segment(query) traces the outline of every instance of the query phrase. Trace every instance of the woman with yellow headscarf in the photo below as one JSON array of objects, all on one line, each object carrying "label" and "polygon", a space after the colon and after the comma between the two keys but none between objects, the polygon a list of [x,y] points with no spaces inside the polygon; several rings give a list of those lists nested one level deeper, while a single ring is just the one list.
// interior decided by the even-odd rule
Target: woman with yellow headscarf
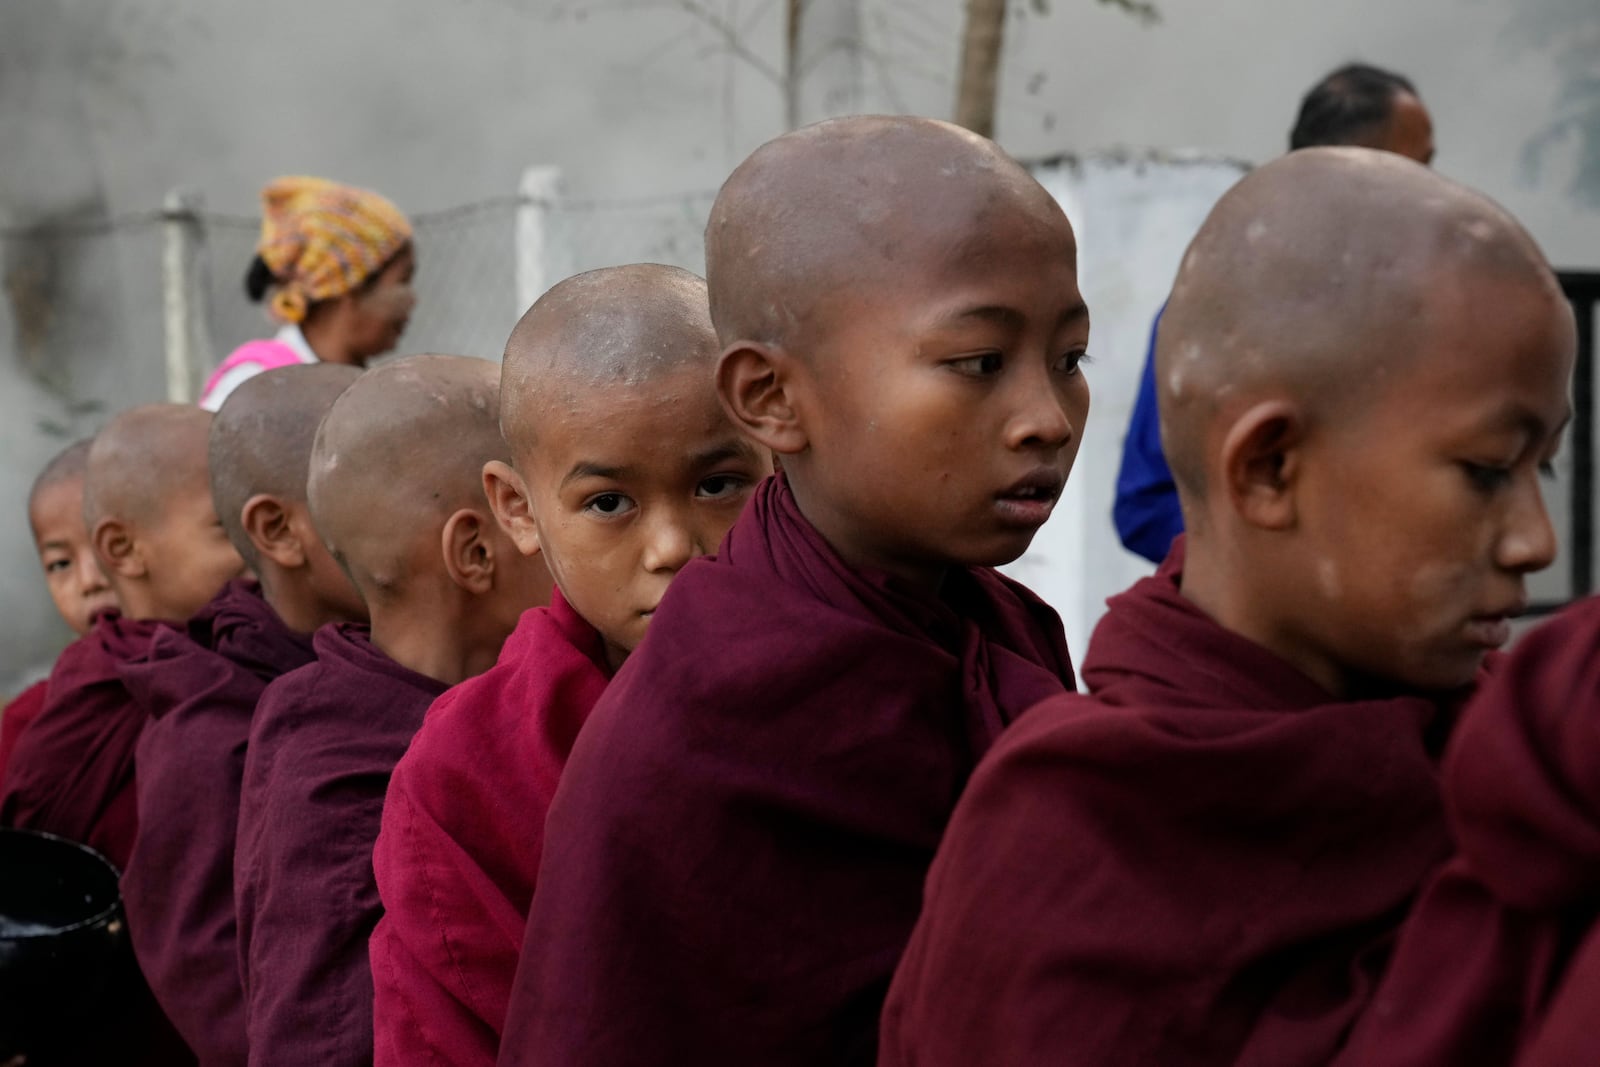
[{"label": "woman with yellow headscarf", "polygon": [[273,318],[283,324],[274,338],[248,342],[233,352],[210,377],[201,396],[200,406],[215,411],[238,384],[261,372],[283,366],[322,361],[362,366],[371,358],[395,348],[416,302],[411,283],[416,265],[411,223],[395,205],[377,193],[318,178],[285,176],[269,184],[262,193],[264,211],[261,237],[245,283],[247,294],[256,302],[266,301]]}]

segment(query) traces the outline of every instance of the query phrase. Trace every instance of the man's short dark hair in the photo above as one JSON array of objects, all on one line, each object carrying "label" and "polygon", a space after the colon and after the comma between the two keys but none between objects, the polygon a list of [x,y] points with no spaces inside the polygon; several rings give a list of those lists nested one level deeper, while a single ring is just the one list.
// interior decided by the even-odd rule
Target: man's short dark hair
[{"label": "man's short dark hair", "polygon": [[1290,137],[1290,150],[1308,147],[1359,143],[1389,122],[1396,97],[1402,93],[1418,95],[1412,83],[1401,75],[1365,64],[1354,63],[1342,67],[1329,74],[1306,94]]}]

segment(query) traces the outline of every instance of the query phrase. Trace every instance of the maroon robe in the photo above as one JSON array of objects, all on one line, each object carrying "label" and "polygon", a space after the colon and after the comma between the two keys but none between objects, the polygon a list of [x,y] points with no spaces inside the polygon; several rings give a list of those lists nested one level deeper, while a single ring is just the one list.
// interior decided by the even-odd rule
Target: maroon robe
[{"label": "maroon robe", "polygon": [[672,583],[644,640],[612,683],[580,735],[549,818],[545,852],[507,1023],[500,1063],[618,1067],[625,1065],[871,1064],[882,997],[918,912],[922,882],[945,824],[974,764],[1015,714],[1072,683],[1061,623],[1047,605],[991,570],[952,568],[938,596],[845,565],[800,513],[781,475],[763,484],[715,557],[691,562]]},{"label": "maroon robe", "polygon": [[451,689],[436,701],[390,783],[373,862],[385,913],[372,937],[370,952],[375,985],[376,1062],[379,1067],[420,1062],[494,1067],[542,849],[545,818],[578,731],[607,686],[610,677],[601,636],[556,592],[549,607],[526,611],[492,669]]},{"label": "maroon robe", "polygon": [[0,798],[0,825],[47,831],[94,847],[120,869],[127,865],[137,827],[134,756],[146,714],[121,682],[120,667],[144,653],[163,623],[147,620],[131,620],[109,612],[98,619],[90,632],[65,649],[52,670],[45,706],[17,744]]},{"label": "maroon robe", "polygon": [[187,624],[185,632],[158,632],[146,654],[121,665],[123,683],[150,715],[137,747],[139,830],[122,884],[133,949],[157,999],[205,1067],[246,1063],[244,1004],[240,981],[233,884],[234,847],[246,745],[257,702],[269,680],[314,660],[310,636],[289,631],[253,582],[234,580]]},{"label": "maroon robe", "polygon": [[0,713],[0,790],[4,789],[6,769],[12,752],[24,728],[32,722],[42,710],[46,699],[47,683],[41,680],[17,695]]},{"label": "maroon robe", "polygon": [[313,638],[317,660],[270,683],[258,704],[248,741],[234,869],[239,948],[251,1065],[315,1064],[324,1067],[371,1063],[373,1053],[372,981],[366,945],[381,912],[371,861],[389,777],[421,723],[428,707],[447,687],[396,663],[372,645],[364,626],[342,625],[321,628]]},{"label": "maroon robe", "polygon": [[1160,573],[1112,599],[1083,665],[1091,696],[1058,697],[1028,712],[974,776],[929,876],[925,909],[884,1011],[883,1065],[1256,1065],[1278,1067],[1327,1063],[1368,998],[1405,908],[1449,848],[1434,759],[1454,716],[1453,706],[1416,696],[1339,701],[1268,651],[1216,624],[1179,593],[1182,542]]},{"label": "maroon robe", "polygon": [[1457,853],[1432,882],[1404,929],[1393,965],[1340,1062],[1352,1067],[1465,1063],[1530,1067],[1600,1063],[1600,933],[1595,926],[1600,914],[1600,597],[1582,603],[1525,637],[1468,708],[1445,763],[1444,790],[1457,842]]}]

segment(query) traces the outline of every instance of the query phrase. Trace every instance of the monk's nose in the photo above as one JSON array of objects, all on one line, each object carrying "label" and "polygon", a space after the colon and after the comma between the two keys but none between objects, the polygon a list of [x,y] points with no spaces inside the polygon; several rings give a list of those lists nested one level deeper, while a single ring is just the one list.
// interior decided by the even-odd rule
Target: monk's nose
[{"label": "monk's nose", "polygon": [[1545,569],[1555,560],[1558,550],[1557,537],[1536,479],[1529,479],[1519,492],[1497,547],[1497,563],[1507,570],[1522,573],[1530,573]]},{"label": "monk's nose", "polygon": [[663,513],[647,526],[643,560],[646,570],[653,572],[675,572],[683,567],[694,555],[694,540],[688,524],[680,516]]},{"label": "monk's nose", "polygon": [[1020,449],[1033,447],[1060,450],[1073,440],[1074,428],[1057,392],[1046,377],[1036,382],[1030,381],[1021,383],[1016,391],[1018,408],[1007,427],[1006,444],[1010,449]]}]

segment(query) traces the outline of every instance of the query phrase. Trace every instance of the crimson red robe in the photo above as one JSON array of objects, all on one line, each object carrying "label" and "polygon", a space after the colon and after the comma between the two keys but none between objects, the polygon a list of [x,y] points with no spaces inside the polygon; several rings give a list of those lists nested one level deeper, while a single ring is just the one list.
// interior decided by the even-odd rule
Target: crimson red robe
[{"label": "crimson red robe", "polygon": [[271,682],[257,705],[246,752],[235,860],[235,885],[241,977],[244,985],[250,1065],[316,1064],[321,1067],[371,1063],[373,1052],[372,982],[366,944],[382,911],[372,871],[372,854],[390,775],[422,722],[426,710],[447,686],[399,665],[372,644],[365,627],[343,624],[325,626],[314,635],[316,661]]},{"label": "crimson red robe", "polygon": [[1027,713],[980,768],[959,807],[928,881],[926,906],[884,1010],[881,1065],[1259,1065],[1326,1065],[1371,993],[1404,910],[1449,848],[1435,765],[1455,704],[1411,695],[1339,702],[1287,663],[1214,622],[1180,594],[1181,542],[1162,572],[1112,599],[1083,665],[1092,696],[1058,697]]},{"label": "crimson red robe", "polygon": [[122,682],[150,715],[136,752],[139,829],[122,884],[130,934],[139,963],[156,997],[204,1067],[243,1065],[246,1061],[245,1019],[236,934],[233,869],[240,792],[246,747],[256,704],[269,681],[314,659],[310,636],[289,630],[252,582],[237,580],[230,583],[180,631],[158,631],[146,654],[121,665]]},{"label": "crimson red robe", "polygon": [[0,825],[47,831],[94,847],[120,869],[127,865],[137,825],[134,750],[145,720],[144,710],[131,696],[119,676],[122,664],[143,654],[164,624],[148,620],[131,620],[109,612],[98,619],[90,631],[63,651],[52,670],[45,706],[18,741],[0,798]]},{"label": "crimson red robe", "polygon": [[1600,1063],[1600,933],[1595,926],[1600,914],[1600,601],[1599,597],[1582,603],[1525,637],[1468,708],[1446,760],[1443,787],[1457,842],[1456,854],[1430,885],[1403,932],[1391,969],[1340,1062],[1352,1067],[1465,1063],[1533,1067]]},{"label": "crimson red robe", "polygon": [[991,570],[952,568],[938,596],[844,564],[800,513],[782,475],[763,484],[715,557],[692,562],[674,579],[644,639],[603,696],[577,742],[548,821],[546,846],[503,1041],[501,1064],[624,1065],[871,1064],[880,1003],[919,908],[922,882],[949,814],[975,762],[1015,714],[1072,683],[1061,623],[1045,604]]},{"label": "crimson red robe", "polygon": [[549,607],[526,611],[492,669],[451,689],[436,701],[390,783],[373,862],[385,911],[369,946],[375,985],[376,1059],[378,1066],[418,1063],[494,1066],[542,850],[545,817],[578,731],[610,681],[601,637],[556,591]]},{"label": "crimson red robe", "polygon": [[24,728],[32,722],[43,708],[47,690],[47,682],[41,680],[17,695],[0,714],[0,790],[4,789],[6,769],[12,752]]}]

